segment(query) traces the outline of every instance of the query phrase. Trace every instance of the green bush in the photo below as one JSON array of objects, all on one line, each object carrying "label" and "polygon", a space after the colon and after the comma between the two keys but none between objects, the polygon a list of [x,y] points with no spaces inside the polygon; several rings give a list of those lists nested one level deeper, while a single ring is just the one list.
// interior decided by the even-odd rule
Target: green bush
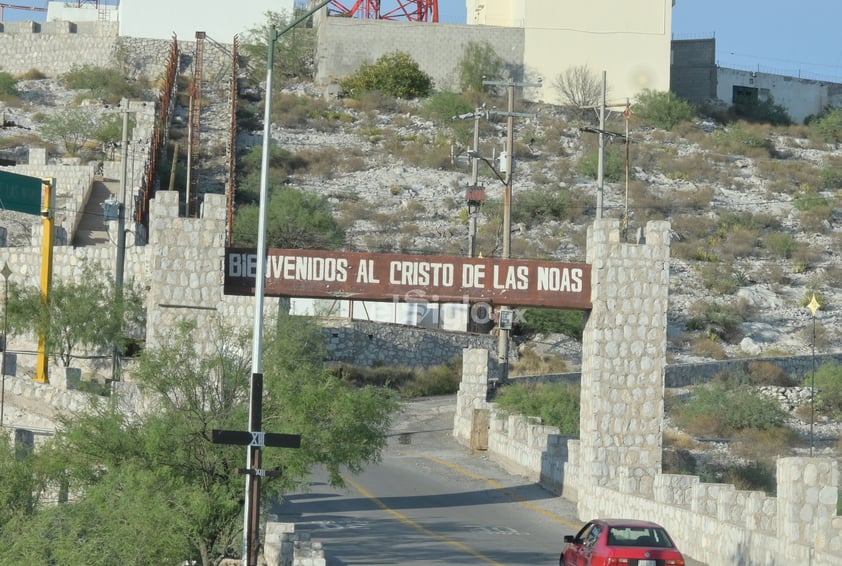
[{"label": "green bush", "polygon": [[390,96],[402,99],[422,98],[429,95],[433,87],[433,80],[427,73],[423,72],[409,54],[400,51],[389,54],[383,55],[373,64],[363,64],[355,74],[340,80],[340,87],[344,94],[353,98],[357,98],[370,91],[379,91]]},{"label": "green bush", "polygon": [[4,71],[0,71],[0,99],[6,100],[6,99],[18,97],[17,82],[12,75]]},{"label": "green bush", "polygon": [[495,399],[496,406],[507,414],[518,414],[529,417],[539,417],[544,425],[558,427],[562,435],[577,435],[579,431],[580,393],[578,386],[567,384],[515,384],[504,386]]},{"label": "green bush", "polygon": [[633,109],[634,114],[639,117],[647,124],[661,129],[670,130],[678,124],[692,120],[696,113],[694,107],[688,102],[680,98],[674,92],[659,92],[646,89],[638,96],[638,100]]},{"label": "green bush", "polygon": [[747,308],[744,303],[733,305],[714,302],[701,301],[691,305],[690,314],[685,327],[689,330],[702,330],[709,337],[732,343],[741,337],[740,325],[744,322],[747,314]]},{"label": "green bush", "polygon": [[720,150],[740,155],[755,153],[765,156],[770,156],[774,149],[769,139],[758,131],[760,128],[742,122],[733,125],[724,130],[714,132],[713,137],[716,145]]},{"label": "green bush", "polygon": [[535,308],[528,308],[523,311],[523,318],[526,322],[522,332],[526,334],[544,334],[561,333],[581,341],[584,327],[583,311]]},{"label": "green bush", "polygon": [[837,419],[842,418],[842,366],[834,361],[829,361],[821,365],[815,372],[815,386],[818,391],[816,395],[816,409],[826,416]]},{"label": "green bush", "polygon": [[686,400],[676,405],[671,416],[679,426],[690,434],[698,436],[714,436],[725,437],[746,429],[763,430],[782,426],[786,416],[776,400],[761,396],[750,389],[739,387],[730,387],[726,385],[714,385],[709,387],[699,388]]},{"label": "green bush", "polygon": [[466,124],[469,129],[473,132],[473,121],[454,120],[455,116],[471,113],[475,110],[474,106],[464,95],[457,93],[444,91],[433,94],[429,97],[421,107],[421,114],[426,117],[440,124],[454,125],[457,124]]},{"label": "green bush", "polygon": [[821,139],[829,143],[838,143],[842,142],[842,108],[837,108],[810,123],[811,130]]},{"label": "green bush", "polygon": [[[618,182],[625,178],[625,168],[626,160],[624,147],[616,146],[609,146],[605,148],[603,163],[603,178],[605,182]],[[598,179],[598,149],[585,155],[579,161],[577,165],[577,170],[582,176],[594,179]]]},{"label": "green bush", "polygon": [[748,120],[755,122],[767,123],[773,125],[787,126],[792,124],[792,120],[784,106],[775,103],[773,98],[770,96],[767,100],[761,101],[755,103],[739,105],[736,110],[738,115]]},{"label": "green bush", "polygon": [[97,67],[89,65],[75,66],[59,77],[62,83],[66,88],[78,90],[88,90],[91,98],[97,98],[109,103],[115,104],[124,98],[140,98],[143,92],[141,84],[137,81],[130,80],[120,71],[116,69]]},{"label": "green bush", "polygon": [[828,167],[820,170],[819,175],[821,184],[823,188],[836,189],[842,188],[842,169],[835,167]]},{"label": "green bush", "polygon": [[795,238],[790,233],[775,231],[767,234],[763,237],[763,246],[773,255],[786,259],[792,257],[797,245]]},{"label": "green bush", "polygon": [[370,368],[346,364],[341,364],[334,367],[332,371],[336,376],[359,387],[367,386],[386,387],[399,391],[402,398],[413,398],[429,396],[453,394],[457,391],[461,380],[461,364],[457,359],[450,363],[432,367],[420,369],[392,366],[383,366]]},{"label": "green bush", "polygon": [[550,221],[561,221],[571,218],[570,203],[571,199],[569,189],[557,185],[548,187],[543,187],[517,193],[517,206],[512,208],[512,222],[521,223],[528,227],[534,227]]}]

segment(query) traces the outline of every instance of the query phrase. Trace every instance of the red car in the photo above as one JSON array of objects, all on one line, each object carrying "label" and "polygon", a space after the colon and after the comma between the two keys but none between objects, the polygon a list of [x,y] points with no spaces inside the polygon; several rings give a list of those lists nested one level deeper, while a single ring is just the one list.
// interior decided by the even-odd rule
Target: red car
[{"label": "red car", "polygon": [[685,562],[683,556],[663,527],[653,522],[621,519],[596,519],[589,522],[575,535],[568,535],[563,538],[567,545],[560,557],[559,566],[684,566]]}]

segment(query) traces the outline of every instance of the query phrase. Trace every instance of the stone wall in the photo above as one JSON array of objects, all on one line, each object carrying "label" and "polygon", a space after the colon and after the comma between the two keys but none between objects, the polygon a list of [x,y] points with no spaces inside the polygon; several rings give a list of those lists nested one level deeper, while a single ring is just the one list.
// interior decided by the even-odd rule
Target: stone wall
[{"label": "stone wall", "polygon": [[316,81],[323,85],[327,85],[355,72],[361,64],[374,62],[381,56],[398,50],[409,53],[418,64],[420,69],[432,77],[437,90],[458,91],[459,74],[456,65],[468,43],[489,43],[504,62],[511,76],[519,80],[523,74],[524,29],[487,26],[476,26],[378,20],[365,20],[334,17],[319,17],[317,26]]},{"label": "stone wall", "polygon": [[701,39],[673,40],[671,44],[672,58],[672,63],[670,67],[670,90],[683,99],[695,104],[699,104],[715,98],[717,94],[716,85],[717,77],[715,49],[715,38]]},{"label": "stone wall", "polygon": [[0,22],[0,59],[3,71],[16,75],[35,69],[51,77],[57,76],[76,66],[89,65],[101,67],[112,66],[118,29],[117,22],[42,22],[22,21],[22,22]]},{"label": "stone wall", "polygon": [[[328,319],[320,321],[325,327],[331,359],[337,362],[345,362],[368,367],[375,367],[381,365],[391,365],[420,368],[448,364],[461,357],[465,348],[477,348],[492,349],[497,340],[496,336],[439,331],[427,328],[345,319]],[[496,364],[491,370],[495,372]]]}]

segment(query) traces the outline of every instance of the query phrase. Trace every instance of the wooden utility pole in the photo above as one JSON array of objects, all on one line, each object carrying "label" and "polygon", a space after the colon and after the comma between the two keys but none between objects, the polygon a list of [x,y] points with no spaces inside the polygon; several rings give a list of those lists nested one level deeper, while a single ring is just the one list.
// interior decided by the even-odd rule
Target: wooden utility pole
[{"label": "wooden utility pole", "polygon": [[[507,110],[504,114],[507,118],[506,154],[501,156],[501,168],[505,167],[503,183],[505,187],[504,192],[502,238],[502,259],[509,259],[511,255],[511,214],[514,138],[514,116],[531,116],[533,115],[514,112],[514,101],[515,87],[541,87],[541,83],[517,83],[511,78],[507,81],[483,81],[483,85],[506,86],[507,90]],[[498,335],[498,362],[501,366],[503,382],[508,379],[508,362],[509,334],[511,329],[512,313],[508,306],[501,305],[499,312]],[[498,179],[501,175],[495,169]]]}]

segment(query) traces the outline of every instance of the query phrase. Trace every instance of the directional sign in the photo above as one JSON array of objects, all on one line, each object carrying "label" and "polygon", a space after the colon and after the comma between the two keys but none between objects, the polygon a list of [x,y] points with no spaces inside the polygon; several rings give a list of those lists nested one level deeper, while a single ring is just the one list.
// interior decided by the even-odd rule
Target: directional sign
[{"label": "directional sign", "polygon": [[239,474],[246,474],[261,477],[280,477],[283,473],[279,470],[274,470],[256,469],[236,468],[236,472]]},{"label": "directional sign", "polygon": [[274,433],[224,430],[212,429],[212,443],[260,447],[276,447],[299,448],[301,441],[301,435],[295,435]]},{"label": "directional sign", "polygon": [[43,183],[42,179],[13,173],[5,171],[0,171],[0,209],[15,211],[36,215],[40,214],[41,208],[42,187]]}]

